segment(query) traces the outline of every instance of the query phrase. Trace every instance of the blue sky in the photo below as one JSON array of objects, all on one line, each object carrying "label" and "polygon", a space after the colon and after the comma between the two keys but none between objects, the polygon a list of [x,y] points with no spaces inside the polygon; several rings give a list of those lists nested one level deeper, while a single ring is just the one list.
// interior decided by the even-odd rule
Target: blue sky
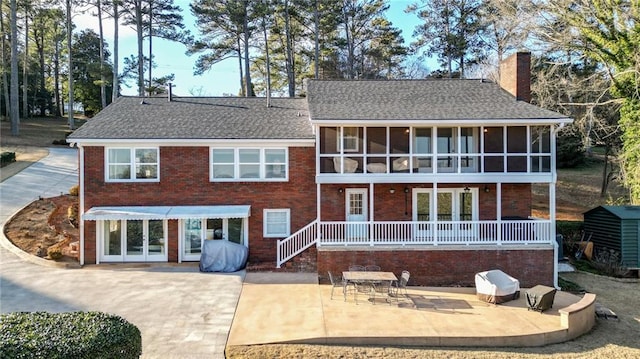
[{"label": "blue sky", "polygon": [[[174,94],[181,96],[191,96],[190,91],[194,90],[195,94],[206,96],[221,96],[225,94],[237,94],[239,89],[238,66],[237,59],[229,59],[215,65],[211,70],[200,76],[193,75],[193,67],[198,55],[190,56],[185,55],[186,49],[184,45],[154,38],[153,43],[155,60],[157,67],[153,69],[153,76],[157,77],[172,73],[175,73]],[[414,0],[391,0],[387,16],[394,26],[401,29],[406,44],[410,43],[412,33],[419,20],[414,14],[405,14],[404,9]],[[122,59],[137,52],[136,35],[133,29],[120,27],[119,32],[119,45],[120,69],[122,69]],[[77,14],[73,20],[78,29],[90,28],[97,32],[97,19],[90,15],[91,10],[83,14]],[[183,9],[184,22],[188,29],[198,37],[197,31],[194,26],[195,19],[190,12],[189,7],[190,0],[175,0],[174,3]],[[105,19],[103,26],[105,38],[108,44],[108,48],[112,53],[113,47],[113,19]],[[122,95],[136,95],[137,91],[135,87],[122,86]],[[149,44],[145,43],[143,52],[147,55]]]}]

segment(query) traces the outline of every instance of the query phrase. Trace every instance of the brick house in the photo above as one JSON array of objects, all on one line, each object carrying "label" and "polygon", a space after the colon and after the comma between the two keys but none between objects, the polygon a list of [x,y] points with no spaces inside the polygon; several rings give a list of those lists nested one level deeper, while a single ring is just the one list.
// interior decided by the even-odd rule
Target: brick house
[{"label": "brick house", "polygon": [[[249,247],[249,264],[268,263],[272,269],[284,267],[296,270],[342,271],[350,264],[377,264],[389,271],[411,270],[412,285],[472,285],[475,272],[499,268],[519,278],[523,286],[556,284],[555,245],[555,154],[557,130],[572,120],[563,115],[529,104],[529,53],[518,53],[506,60],[500,86],[485,80],[307,81],[307,98],[272,98],[270,108],[262,98],[120,98],[71,135],[68,141],[78,146],[80,159],[81,264],[136,261],[198,261],[203,240],[229,240]],[[547,185],[550,210],[546,219],[531,218],[532,187],[535,183]]]}]

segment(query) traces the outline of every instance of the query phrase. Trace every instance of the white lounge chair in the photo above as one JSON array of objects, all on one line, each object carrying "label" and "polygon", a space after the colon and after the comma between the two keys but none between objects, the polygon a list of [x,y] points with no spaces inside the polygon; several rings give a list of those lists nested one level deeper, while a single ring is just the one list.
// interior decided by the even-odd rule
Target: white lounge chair
[{"label": "white lounge chair", "polygon": [[[358,162],[355,160],[345,157],[344,160],[344,173],[354,173],[358,167]],[[342,161],[340,160],[343,158],[335,156],[337,157],[333,157],[334,169],[336,173],[342,173],[341,170],[341,165]]]},{"label": "white lounge chair", "polygon": [[519,281],[500,270],[489,270],[491,271],[480,272],[475,275],[475,281],[477,296],[480,300],[491,303],[498,304],[519,298],[520,290]]}]

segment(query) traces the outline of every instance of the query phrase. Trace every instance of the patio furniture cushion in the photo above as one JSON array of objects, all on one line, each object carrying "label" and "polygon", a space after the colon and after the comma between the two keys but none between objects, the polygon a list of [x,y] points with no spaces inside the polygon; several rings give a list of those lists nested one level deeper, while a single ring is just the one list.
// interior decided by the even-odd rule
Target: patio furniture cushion
[{"label": "patio furniture cushion", "polygon": [[[410,163],[409,157],[399,157],[393,161],[392,166],[394,172],[404,172],[404,171],[408,172]],[[417,159],[418,158],[413,158],[412,164],[411,164],[414,170],[419,168],[419,163]]]},{"label": "patio furniture cushion", "polygon": [[370,163],[368,164],[367,165],[367,171],[373,173],[386,173],[386,171],[387,169],[385,164],[383,163]]},{"label": "patio furniture cushion", "polygon": [[491,303],[498,304],[519,298],[520,290],[519,281],[500,270],[489,270],[491,271],[480,272],[475,275],[475,280],[477,296],[480,300]]},{"label": "patio furniture cushion", "polygon": [[[358,162],[355,160],[345,157],[344,160],[344,173],[354,173],[358,167]],[[334,169],[336,173],[341,173],[341,157],[333,157]]]}]

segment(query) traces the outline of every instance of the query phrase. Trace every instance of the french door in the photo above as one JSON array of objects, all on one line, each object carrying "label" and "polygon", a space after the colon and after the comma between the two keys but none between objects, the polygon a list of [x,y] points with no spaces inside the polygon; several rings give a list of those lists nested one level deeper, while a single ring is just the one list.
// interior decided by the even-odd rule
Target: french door
[{"label": "french door", "polygon": [[368,239],[368,224],[364,223],[368,220],[368,193],[367,189],[357,188],[345,189],[345,206],[346,232],[345,234],[347,239]]},{"label": "french door", "polygon": [[182,260],[187,261],[198,261],[202,252],[202,247],[205,240],[225,240],[247,246],[245,239],[245,222],[244,218],[211,218],[207,219],[196,218],[192,219],[186,219],[182,221]]},{"label": "french door", "polygon": [[414,189],[413,194],[413,221],[420,222],[435,222],[435,227],[418,224],[417,234],[422,237],[432,237],[434,229],[439,238],[448,238],[467,237],[472,235],[473,224],[463,222],[474,221],[478,220],[478,188],[449,188],[437,189],[435,197],[433,189]]},{"label": "french door", "polygon": [[101,261],[110,262],[118,261],[135,262],[167,261],[167,223],[163,220],[104,220],[102,224],[101,249]]}]

